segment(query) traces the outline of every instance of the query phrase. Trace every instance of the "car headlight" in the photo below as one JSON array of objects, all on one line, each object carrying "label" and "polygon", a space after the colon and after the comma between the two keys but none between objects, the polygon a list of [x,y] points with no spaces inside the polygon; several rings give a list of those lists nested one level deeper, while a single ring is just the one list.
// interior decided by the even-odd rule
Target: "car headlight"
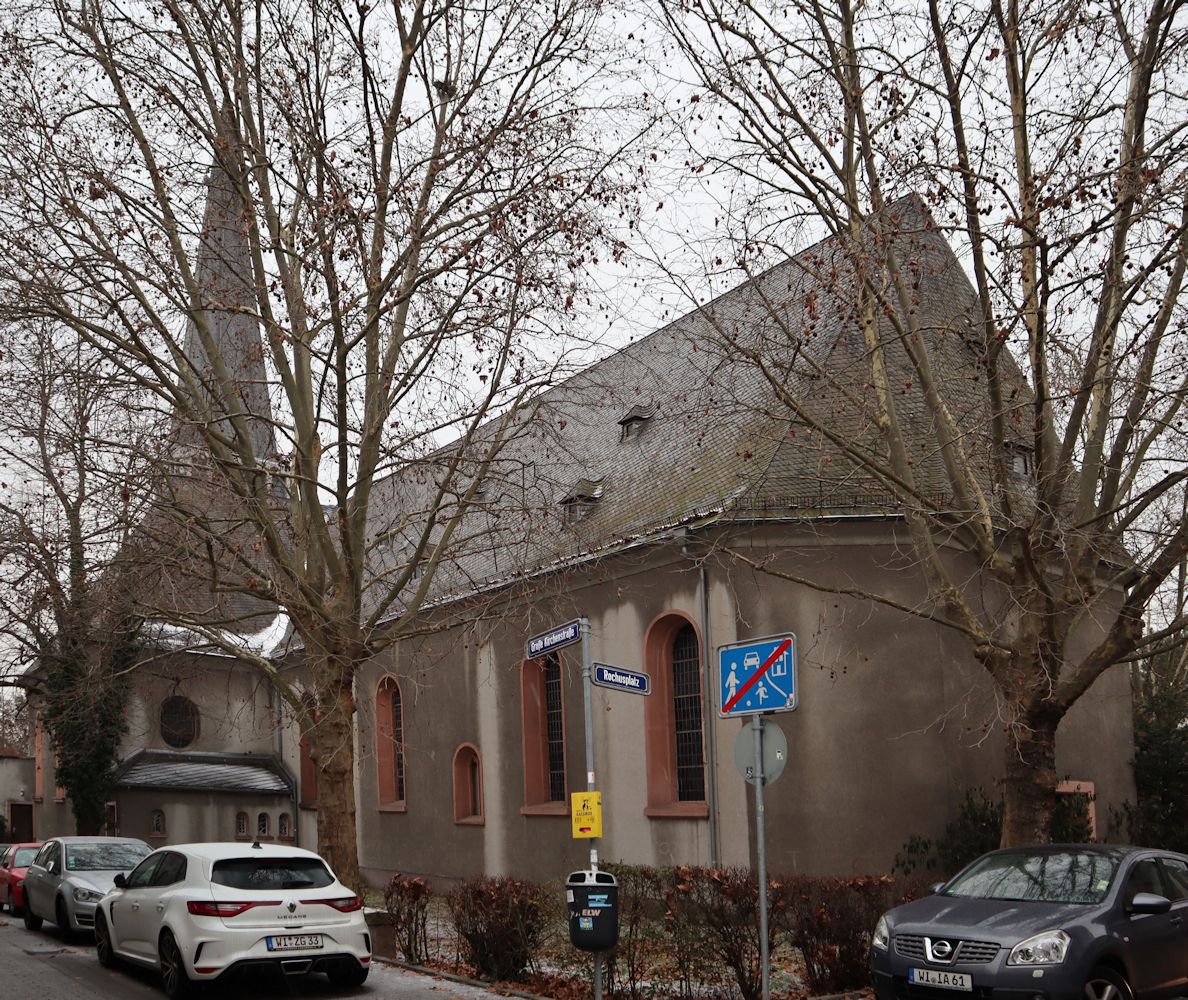
[{"label": "car headlight", "polygon": [[879,918],[874,930],[872,938],[872,946],[877,949],[884,951],[888,951],[890,940],[889,926],[885,914]]},{"label": "car headlight", "polygon": [[73,889],[73,897],[76,902],[84,903],[97,902],[103,898],[105,894],[91,889],[77,887]]},{"label": "car headlight", "polygon": [[1035,966],[1060,964],[1064,961],[1070,941],[1069,935],[1060,930],[1050,930],[1033,936],[1015,945],[1009,955],[1007,964],[1013,966]]}]

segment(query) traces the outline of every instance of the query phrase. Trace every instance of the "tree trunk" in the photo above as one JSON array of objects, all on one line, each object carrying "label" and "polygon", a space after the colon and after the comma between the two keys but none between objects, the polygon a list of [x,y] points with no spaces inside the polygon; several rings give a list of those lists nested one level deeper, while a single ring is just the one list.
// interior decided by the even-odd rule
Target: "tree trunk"
[{"label": "tree trunk", "polygon": [[354,761],[354,730],[353,665],[346,656],[338,655],[313,664],[320,714],[313,731],[313,747],[318,773],[318,809],[317,813],[318,849],[342,883],[362,894],[363,888],[358,861]]},{"label": "tree trunk", "polygon": [[76,834],[80,836],[98,836],[104,833],[104,828],[106,821],[106,803],[104,803],[102,811],[96,813],[93,804],[88,803],[81,808],[72,801],[72,809],[74,813]]},{"label": "tree trunk", "polygon": [[1048,842],[1056,800],[1055,741],[1060,715],[1045,707],[1041,709],[1022,709],[1007,730],[1003,791],[1004,805],[1001,846],[1006,847]]}]

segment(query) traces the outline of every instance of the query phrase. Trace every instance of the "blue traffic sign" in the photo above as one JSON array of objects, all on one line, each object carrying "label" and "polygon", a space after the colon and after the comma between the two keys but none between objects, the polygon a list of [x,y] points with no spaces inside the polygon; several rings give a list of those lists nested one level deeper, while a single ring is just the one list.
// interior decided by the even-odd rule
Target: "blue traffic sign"
[{"label": "blue traffic sign", "polygon": [[646,673],[628,670],[623,668],[600,663],[592,663],[593,670],[592,679],[594,684],[605,687],[645,695],[651,694],[650,676]]},{"label": "blue traffic sign", "polygon": [[798,704],[795,635],[789,633],[719,646],[720,716],[724,718],[795,710]]},{"label": "blue traffic sign", "polygon": [[583,619],[576,619],[556,627],[528,639],[526,645],[528,658],[536,658],[554,650],[578,642],[581,638],[581,627]]}]

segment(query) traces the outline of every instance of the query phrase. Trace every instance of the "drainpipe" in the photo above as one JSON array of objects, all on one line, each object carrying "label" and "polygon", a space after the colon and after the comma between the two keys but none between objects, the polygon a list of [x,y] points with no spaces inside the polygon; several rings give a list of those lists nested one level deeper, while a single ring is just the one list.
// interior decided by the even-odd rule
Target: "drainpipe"
[{"label": "drainpipe", "polygon": [[[711,711],[707,715],[704,733],[706,756],[706,788],[711,867],[720,867],[719,824],[717,794],[716,714]],[[707,576],[704,559],[697,561],[699,584],[702,645],[702,678],[703,704],[710,706],[715,685],[712,668],[712,647],[710,627]],[[681,550],[683,555],[689,556],[688,544],[689,532],[687,528],[681,534]]]},{"label": "drainpipe", "polygon": [[284,750],[284,714],[282,706],[283,700],[279,690],[271,678],[267,678],[270,688],[270,710],[274,732],[276,757],[289,789],[290,809],[290,830],[294,847],[301,847],[298,791],[298,780],[291,775],[286,764]]}]

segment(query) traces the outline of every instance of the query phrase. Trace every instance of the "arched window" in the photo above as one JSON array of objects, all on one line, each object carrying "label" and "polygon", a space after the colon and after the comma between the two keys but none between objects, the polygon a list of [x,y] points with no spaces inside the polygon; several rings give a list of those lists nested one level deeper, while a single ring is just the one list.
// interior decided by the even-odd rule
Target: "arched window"
[{"label": "arched window", "polygon": [[695,627],[682,614],[667,614],[652,623],[645,640],[645,662],[653,680],[653,693],[645,702],[645,739],[647,762],[648,805],[646,812],[648,816],[701,818],[708,815],[705,799],[704,716],[700,643]]},{"label": "arched window", "polygon": [[543,658],[529,661],[523,665],[521,675],[521,696],[524,776],[524,811],[531,813],[566,812],[566,764],[562,673],[559,657],[554,653]]},{"label": "arched window", "polygon": [[150,819],[150,836],[155,837],[164,837],[166,833],[165,813],[159,809],[151,810]]},{"label": "arched window", "polygon": [[406,774],[402,691],[395,678],[386,675],[378,685],[376,699],[376,745],[378,802],[381,809],[400,809],[404,807],[406,798]]},{"label": "arched window", "polygon": [[290,814],[283,812],[278,818],[278,838],[282,840],[293,840],[292,826]]},{"label": "arched window", "polygon": [[456,823],[473,824],[483,824],[483,799],[481,759],[477,748],[467,743],[458,747],[454,755],[453,766],[454,818]]},{"label": "arched window", "polygon": [[300,765],[299,803],[302,808],[316,808],[318,797],[318,773],[312,747],[313,731],[317,715],[316,706],[313,697],[307,694],[302,697],[304,716],[299,722],[301,733],[298,744]]},{"label": "arched window", "polygon": [[236,827],[235,834],[237,838],[246,839],[249,834],[248,824],[249,822],[247,812],[238,812],[236,816]]},{"label": "arched window", "polygon": [[194,702],[183,696],[175,695],[165,699],[160,708],[160,731],[163,741],[170,747],[177,749],[184,749],[194,742],[199,734],[199,711]]},{"label": "arched window", "polygon": [[265,812],[260,812],[257,818],[257,829],[256,833],[258,838],[265,838],[270,836],[270,818],[269,814]]}]

